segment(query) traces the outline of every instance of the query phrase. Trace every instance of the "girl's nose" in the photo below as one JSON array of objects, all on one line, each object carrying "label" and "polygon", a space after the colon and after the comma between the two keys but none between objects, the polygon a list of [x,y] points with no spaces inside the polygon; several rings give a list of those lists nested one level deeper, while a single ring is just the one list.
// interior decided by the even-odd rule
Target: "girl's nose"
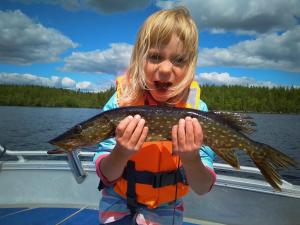
[{"label": "girl's nose", "polygon": [[172,70],[172,66],[173,66],[171,62],[169,60],[165,60],[161,62],[159,66],[159,72],[162,73],[170,73]]}]

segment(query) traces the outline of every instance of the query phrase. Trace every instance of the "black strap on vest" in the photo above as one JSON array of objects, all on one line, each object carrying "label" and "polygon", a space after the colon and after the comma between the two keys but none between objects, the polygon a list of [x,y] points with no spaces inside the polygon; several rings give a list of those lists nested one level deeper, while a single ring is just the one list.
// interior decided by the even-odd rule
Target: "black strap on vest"
[{"label": "black strap on vest", "polygon": [[152,185],[153,188],[158,188],[170,185],[174,185],[180,182],[186,184],[187,184],[187,182],[184,171],[183,167],[180,167],[176,170],[169,171],[165,172],[161,172],[155,173],[147,171],[128,171],[130,170],[127,165],[122,176],[122,177],[128,181],[130,180],[134,173],[135,177],[135,183],[145,184]]},{"label": "black strap on vest", "polygon": [[127,162],[127,166],[126,169],[123,174],[123,175],[126,174],[127,180],[127,190],[126,194],[127,198],[127,206],[131,213],[131,216],[134,217],[136,213],[137,204],[136,195],[135,182],[136,184],[135,175],[135,171],[136,173],[135,166],[135,162],[130,160]]},{"label": "black strap on vest", "polygon": [[132,217],[135,215],[138,204],[136,197],[136,192],[135,185],[136,183],[152,185],[153,188],[158,188],[170,185],[175,185],[180,182],[188,185],[186,178],[183,167],[180,167],[176,170],[165,172],[161,172],[155,173],[147,171],[135,171],[135,162],[130,160],[129,160],[122,176],[123,178],[127,180],[127,194],[126,192],[127,200],[127,206],[131,212]]},{"label": "black strap on vest", "polygon": [[101,179],[98,185],[98,190],[101,191],[103,191],[101,190],[107,187],[102,181]]},{"label": "black strap on vest", "polygon": [[[132,218],[136,213],[136,209],[139,203],[137,202],[136,195],[136,190],[135,185],[136,183],[152,185],[153,188],[158,188],[170,185],[175,185],[178,183],[188,184],[183,167],[179,167],[178,169],[170,171],[165,172],[161,172],[155,173],[147,171],[135,171],[135,161],[129,160],[124,170],[122,177],[127,180],[127,190],[126,194],[127,200],[127,206],[131,213]],[[100,180],[98,188],[100,192],[105,186],[104,183]]]}]

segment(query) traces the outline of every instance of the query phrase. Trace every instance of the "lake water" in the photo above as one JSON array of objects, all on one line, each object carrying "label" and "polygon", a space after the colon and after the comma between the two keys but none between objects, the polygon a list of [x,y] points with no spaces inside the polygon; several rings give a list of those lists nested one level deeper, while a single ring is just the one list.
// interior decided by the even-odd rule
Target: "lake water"
[{"label": "lake water", "polygon": [[[4,145],[11,150],[50,150],[54,147],[47,142],[73,126],[79,122],[83,121],[95,115],[101,111],[100,109],[56,108],[17,107],[12,107],[0,106],[0,144]],[[257,131],[250,135],[251,139],[268,144],[274,147],[292,157],[300,164],[300,115],[265,114],[248,114],[254,118],[257,125]],[[290,168],[292,169],[280,171],[284,178],[290,182],[300,185],[300,168]],[[248,156],[238,153],[241,165],[253,165]],[[93,147],[86,150],[95,151]],[[222,162],[219,158],[217,161]]]}]

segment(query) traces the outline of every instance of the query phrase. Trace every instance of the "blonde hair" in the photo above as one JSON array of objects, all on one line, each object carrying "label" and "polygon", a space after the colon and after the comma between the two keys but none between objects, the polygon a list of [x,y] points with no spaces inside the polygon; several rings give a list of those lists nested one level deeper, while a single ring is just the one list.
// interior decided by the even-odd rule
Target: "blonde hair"
[{"label": "blonde hair", "polygon": [[150,48],[168,44],[174,34],[182,41],[184,50],[188,55],[186,74],[182,81],[172,88],[173,88],[170,102],[178,96],[184,97],[179,94],[184,93],[187,95],[189,86],[194,78],[194,74],[197,61],[198,51],[198,34],[196,25],[186,8],[179,8],[159,11],[153,14],[145,21],[138,34],[136,43],[133,50],[129,67],[125,75],[125,82],[122,82],[122,95],[119,101],[124,105],[128,105],[133,104],[139,100],[145,90],[147,89],[145,79],[144,67],[148,52]]}]

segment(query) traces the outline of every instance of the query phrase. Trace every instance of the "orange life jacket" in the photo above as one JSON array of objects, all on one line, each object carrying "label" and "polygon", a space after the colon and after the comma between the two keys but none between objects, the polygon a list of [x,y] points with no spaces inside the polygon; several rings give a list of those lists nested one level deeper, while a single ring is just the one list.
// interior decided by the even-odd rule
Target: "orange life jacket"
[{"label": "orange life jacket", "polygon": [[[159,141],[154,142],[145,142],[139,151],[129,160],[122,177],[115,184],[114,189],[117,193],[127,199],[128,205],[132,207],[138,203],[148,206],[150,208],[155,208],[161,204],[171,202],[186,195],[189,191],[189,187],[186,181],[182,166],[179,157],[180,156],[172,156],[172,145],[171,141]],[[197,82],[193,81],[190,86],[189,95],[187,101],[184,105],[188,108],[194,108],[199,109],[200,99],[200,88]],[[117,78],[117,96],[120,97],[122,95],[121,84],[123,77]],[[143,98],[139,103],[144,102]]]}]

